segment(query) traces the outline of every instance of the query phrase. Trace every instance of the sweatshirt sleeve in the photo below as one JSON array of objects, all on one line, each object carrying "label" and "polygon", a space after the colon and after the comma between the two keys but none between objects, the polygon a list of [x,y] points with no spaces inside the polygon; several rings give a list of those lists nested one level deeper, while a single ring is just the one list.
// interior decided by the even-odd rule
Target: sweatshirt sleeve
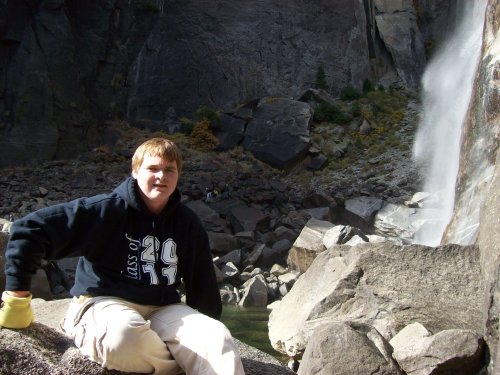
[{"label": "sweatshirt sleeve", "polygon": [[42,259],[50,260],[83,255],[88,245],[89,232],[95,228],[95,222],[100,221],[91,219],[95,213],[95,205],[87,205],[85,199],[79,199],[74,201],[45,208],[32,213],[14,222],[11,228],[11,235],[5,253],[5,260],[6,290],[30,290],[31,284],[31,279],[41,265]]},{"label": "sweatshirt sleeve", "polygon": [[220,292],[218,286],[207,233],[203,228],[200,222],[196,220],[196,224],[191,233],[197,233],[194,237],[192,235],[194,248],[193,255],[190,260],[187,274],[184,279],[186,290],[186,304],[215,319],[220,319],[222,311],[222,306]]}]

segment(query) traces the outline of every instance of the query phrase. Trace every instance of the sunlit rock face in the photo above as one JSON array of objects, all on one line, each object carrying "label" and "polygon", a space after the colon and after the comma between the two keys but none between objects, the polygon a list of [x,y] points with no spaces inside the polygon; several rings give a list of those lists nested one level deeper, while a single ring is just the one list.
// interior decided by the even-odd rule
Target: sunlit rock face
[{"label": "sunlit rock face", "polygon": [[477,227],[468,241],[475,242],[479,245],[484,283],[484,304],[485,335],[492,358],[489,373],[497,373],[500,353],[498,346],[499,341],[498,320],[500,306],[498,285],[500,264],[500,146],[500,38],[498,34],[500,21],[500,5],[498,1],[489,0],[486,12],[485,25],[483,39],[482,52],[468,114],[463,133],[460,162],[457,181],[454,215],[443,239],[446,243],[459,242],[468,228]]}]

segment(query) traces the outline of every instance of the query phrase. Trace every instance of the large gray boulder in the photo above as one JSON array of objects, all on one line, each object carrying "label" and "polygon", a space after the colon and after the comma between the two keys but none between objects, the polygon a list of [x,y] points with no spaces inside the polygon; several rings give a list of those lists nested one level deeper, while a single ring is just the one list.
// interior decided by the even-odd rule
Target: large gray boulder
[{"label": "large gray boulder", "polygon": [[269,320],[269,337],[274,348],[293,357],[303,353],[315,328],[322,323],[352,321],[370,324],[388,340],[406,325],[418,321],[434,333],[446,329],[460,328],[478,331],[482,330],[479,255],[477,248],[452,245],[435,248],[415,245],[401,246],[386,242],[361,244],[353,247],[345,246],[334,247],[319,254],[307,271],[297,281],[291,290],[271,312]]},{"label": "large gray boulder", "polygon": [[266,282],[264,276],[260,275],[257,275],[247,281],[243,285],[243,295],[240,300],[239,305],[243,307],[263,307],[267,306],[268,302],[268,290]]},{"label": "large gray boulder", "polygon": [[328,323],[318,327],[314,332],[305,352],[298,370],[298,375],[332,375],[370,374],[387,375],[402,375],[403,373],[391,355],[392,349],[388,342],[372,327],[366,324],[352,323]]},{"label": "large gray boulder", "polygon": [[433,222],[433,214],[436,210],[432,208],[417,208],[407,207],[404,205],[388,203],[384,203],[383,207],[375,213],[374,224],[374,232],[379,235],[403,242],[408,244],[413,243],[415,238],[419,231],[426,225],[432,226]]},{"label": "large gray boulder", "polygon": [[318,254],[326,250],[323,240],[324,236],[330,229],[334,227],[333,223],[327,221],[310,218],[302,230],[298,238],[296,239],[288,253],[287,262],[290,269],[302,273],[306,272]]},{"label": "large gray boulder", "polygon": [[218,148],[222,150],[232,149],[240,144],[244,137],[244,133],[247,123],[247,121],[241,118],[231,116],[227,114],[223,113],[220,115],[220,119],[219,123],[212,124],[212,129],[216,135],[219,141]]},{"label": "large gray boulder", "polygon": [[484,365],[484,339],[477,333],[469,330],[455,329],[450,329],[441,331],[429,337],[413,338],[402,345],[394,345],[391,339],[391,343],[394,347],[393,356],[407,375],[412,375],[450,374],[459,375],[466,375],[478,373]]},{"label": "large gray boulder", "polygon": [[313,113],[311,108],[307,103],[283,98],[263,98],[254,110],[254,118],[248,124],[243,142],[243,146],[250,151],[259,159],[267,163],[276,168],[283,169],[288,169],[307,154],[309,143],[310,126],[312,121]]},{"label": "large gray boulder", "polygon": [[227,219],[230,224],[232,228],[234,233],[250,231],[263,230],[267,229],[269,226],[270,217],[261,210],[243,204],[234,207],[230,209],[228,214]]},{"label": "large gray boulder", "polygon": [[384,205],[384,201],[380,198],[364,196],[349,199],[345,201],[345,215],[348,222],[352,222],[356,226],[363,229],[372,229],[375,215]]}]

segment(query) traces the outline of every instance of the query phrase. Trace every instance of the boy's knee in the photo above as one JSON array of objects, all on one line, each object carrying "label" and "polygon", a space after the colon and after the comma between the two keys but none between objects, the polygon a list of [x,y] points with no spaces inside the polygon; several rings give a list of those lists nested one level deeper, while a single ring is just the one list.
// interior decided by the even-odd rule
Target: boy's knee
[{"label": "boy's knee", "polygon": [[110,324],[102,341],[102,350],[103,366],[109,369],[113,369],[130,372],[145,373],[149,373],[162,368],[169,369],[173,369],[177,368],[177,364],[172,358],[165,344],[158,336],[155,332],[151,330],[149,321],[124,324],[114,322]]},{"label": "boy's knee", "polygon": [[124,353],[136,353],[140,343],[148,339],[153,332],[150,329],[150,324],[148,321],[138,322],[121,322],[118,320],[108,323],[105,335],[102,341],[103,349],[109,353],[117,352],[121,355]]},{"label": "boy's knee", "polygon": [[234,342],[231,334],[227,327],[221,322],[214,319],[208,318],[208,321],[203,322],[203,334],[204,340],[206,345],[220,345],[220,343],[224,343],[223,345]]}]

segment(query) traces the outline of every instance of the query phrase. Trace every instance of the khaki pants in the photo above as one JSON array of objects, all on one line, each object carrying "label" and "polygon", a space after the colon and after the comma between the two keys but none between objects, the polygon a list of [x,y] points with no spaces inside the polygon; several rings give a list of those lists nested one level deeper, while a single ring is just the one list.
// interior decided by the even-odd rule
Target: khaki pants
[{"label": "khaki pants", "polygon": [[221,322],[204,315],[184,304],[177,304],[161,307],[135,304],[122,299],[109,297],[74,297],[70,305],[63,323],[63,329],[74,341],[81,353],[106,368],[130,372],[169,375],[186,373],[188,375],[214,374],[225,375],[245,375],[239,353],[228,330]]}]

